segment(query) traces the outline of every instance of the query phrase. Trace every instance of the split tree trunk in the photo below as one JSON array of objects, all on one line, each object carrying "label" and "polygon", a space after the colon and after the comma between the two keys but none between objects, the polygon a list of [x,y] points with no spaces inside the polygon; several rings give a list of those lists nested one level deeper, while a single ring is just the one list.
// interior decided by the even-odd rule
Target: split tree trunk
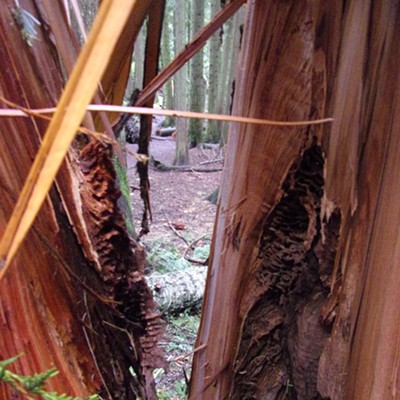
[{"label": "split tree trunk", "polygon": [[248,3],[248,14],[235,96],[234,114],[281,120],[307,120],[333,115],[333,124],[318,127],[288,128],[249,126],[232,126],[228,144],[225,173],[223,177],[201,324],[197,346],[207,346],[195,354],[190,397],[194,399],[328,399],[335,400],[400,399],[399,367],[400,295],[398,228],[400,224],[399,182],[400,120],[400,51],[397,43],[400,32],[400,3],[394,0],[377,2],[360,0],[334,2],[298,0],[284,2],[253,0]]},{"label": "split tree trunk", "polygon": [[[75,142],[35,223],[8,272],[0,283],[0,360],[24,353],[13,368],[20,374],[32,374],[55,366],[61,373],[49,382],[49,389],[75,396],[85,396],[91,393],[101,392],[102,398],[135,399],[137,395],[144,399],[156,399],[151,368],[162,364],[159,352],[154,347],[162,327],[151,293],[144,279],[144,258],[142,249],[128,237],[124,220],[116,204],[121,192],[116,185],[112,148],[94,139],[80,136]],[[1,70],[0,89],[2,96],[26,108],[41,108],[55,105],[63,88],[65,76],[69,74],[74,64],[78,48],[65,18],[62,2],[40,0],[21,2],[21,6],[41,22],[41,26],[36,26],[37,38],[29,45],[18,22],[12,16],[11,10],[16,6],[14,0],[9,0],[0,9],[0,33],[3,45],[0,49]],[[40,144],[48,122],[39,118],[1,118],[0,123],[1,143],[0,174],[1,205],[0,230],[4,230]],[[129,52],[117,47],[111,68],[106,74],[103,89],[113,98],[122,101],[125,74],[119,70]],[[143,19],[150,2],[142,1],[133,10],[134,19]],[[11,400],[16,396],[9,387],[0,383],[0,399]],[[127,49],[136,34],[137,24],[124,31],[123,35],[131,37],[131,41],[121,45]],[[88,115],[85,122],[94,131],[92,118]],[[117,75],[121,89],[118,93]],[[114,67],[119,73],[112,73]]]}]

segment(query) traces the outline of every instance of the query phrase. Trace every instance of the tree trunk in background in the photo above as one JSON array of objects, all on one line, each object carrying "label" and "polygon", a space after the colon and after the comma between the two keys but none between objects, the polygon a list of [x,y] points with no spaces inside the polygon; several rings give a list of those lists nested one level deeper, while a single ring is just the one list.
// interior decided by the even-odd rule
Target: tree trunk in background
[{"label": "tree trunk in background", "polygon": [[[102,398],[135,399],[137,395],[144,399],[156,399],[151,365],[160,364],[158,351],[153,350],[156,339],[162,331],[159,315],[143,275],[144,263],[143,249],[129,238],[117,201],[120,195],[112,160],[113,154],[112,148],[95,139],[80,135],[74,143],[32,228],[16,256],[10,269],[0,283],[0,360],[25,353],[13,366],[16,372],[29,375],[55,366],[61,373],[49,382],[49,389],[76,396],[86,396],[90,393],[101,392]],[[32,13],[46,29],[37,28],[37,37],[30,45],[11,13],[16,3],[12,0],[7,0],[0,10],[0,22],[2,42],[0,49],[0,91],[2,95],[24,107],[40,108],[55,105],[63,89],[63,78],[71,72],[79,47],[67,23],[61,2],[35,0],[26,12]],[[31,118],[0,118],[1,149],[0,168],[0,189],[2,193],[0,220],[0,231],[4,231],[48,124],[45,119]],[[15,399],[15,393],[7,385],[0,383],[0,396],[2,400]],[[131,13],[143,15],[149,2],[143,2]],[[89,113],[85,120],[87,127],[94,131],[94,123]]]},{"label": "tree trunk in background", "polygon": [[[202,48],[191,60],[190,77],[190,111],[197,112],[204,112],[205,106],[205,89],[206,83],[204,77],[204,52]],[[204,11],[205,5],[204,0],[195,0],[192,2],[191,19],[191,37],[194,37],[197,32],[204,26]],[[189,139],[192,146],[195,146],[202,141],[203,131],[203,120],[197,119],[189,119]]]},{"label": "tree trunk in background", "polygon": [[[174,164],[177,165],[189,165],[187,119],[177,118],[176,121],[176,148]],[[186,43],[186,14],[187,0],[175,0],[175,11],[174,15],[175,25],[175,56],[177,56]],[[185,110],[187,106],[187,67],[185,66],[174,75],[175,99],[175,105],[178,110]]]},{"label": "tree trunk in background", "polygon": [[[209,59],[208,93],[207,110],[210,113],[218,113],[217,109],[218,91],[220,83],[219,79],[220,77],[219,73],[221,66],[221,48],[223,35],[220,29],[220,31],[216,33],[210,38]],[[220,133],[217,121],[211,120],[207,120],[206,137],[206,142],[218,143],[220,139]],[[211,1],[211,16],[213,16],[220,10],[220,3],[217,1]]]},{"label": "tree trunk in background", "polygon": [[[166,6],[164,21],[162,40],[161,56],[162,64],[162,68],[164,68],[172,62],[174,45],[173,40],[173,31],[174,9],[172,1],[167,1]],[[163,87],[163,106],[168,109],[174,109],[175,107],[173,88],[173,80],[169,79]],[[171,126],[175,126],[175,122],[173,117],[166,117],[163,125],[168,127]]]},{"label": "tree trunk in background", "polygon": [[399,189],[400,171],[400,50],[398,45],[400,5],[396,0],[377,2],[361,0],[329,2],[253,0],[248,3],[248,14],[235,95],[234,114],[281,120],[306,120],[332,115],[335,121],[329,125],[298,128],[233,125],[230,131],[225,169],[217,215],[202,318],[197,345],[207,346],[195,354],[192,374],[191,399],[310,399],[352,400],[399,399],[400,313],[399,235],[400,217]]},{"label": "tree trunk in background", "polygon": [[[86,34],[89,32],[97,12],[99,4],[99,0],[79,0],[78,3]],[[71,22],[72,29],[73,29],[82,46],[85,41],[80,29],[71,3],[67,3],[69,4],[68,15]]]},{"label": "tree trunk in background", "polygon": [[135,43],[134,51],[133,55],[134,65],[135,66],[134,71],[134,76],[133,80],[135,89],[143,89],[144,68],[145,50],[146,34],[147,28],[145,23],[142,27]]},{"label": "tree trunk in background", "polygon": [[[223,114],[230,114],[232,106],[234,86],[234,76],[237,65],[240,47],[240,28],[244,21],[245,11],[245,7],[242,7],[231,20],[227,22],[224,30],[222,52],[222,58],[219,71],[219,83],[217,97],[218,97],[217,102],[218,107],[217,112]],[[221,136],[220,137],[222,143],[226,143],[229,127],[229,123],[225,122],[220,122],[218,125]]]},{"label": "tree trunk in background", "polygon": [[99,0],[79,0],[79,5],[83,19],[87,34],[89,32],[98,10],[99,4]]}]

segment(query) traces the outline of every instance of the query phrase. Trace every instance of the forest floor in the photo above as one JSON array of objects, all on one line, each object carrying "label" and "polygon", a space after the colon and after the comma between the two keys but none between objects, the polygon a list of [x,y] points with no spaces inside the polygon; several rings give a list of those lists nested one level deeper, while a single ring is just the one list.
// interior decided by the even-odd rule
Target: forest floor
[{"label": "forest floor", "polygon": [[[212,172],[178,171],[162,171],[151,165],[149,171],[152,220],[150,227],[150,233],[141,238],[141,243],[146,247],[150,270],[158,267],[151,261],[163,256],[162,251],[175,255],[166,259],[164,252],[164,260],[171,263],[181,260],[185,261],[182,265],[190,264],[183,258],[185,254],[193,255],[193,250],[188,251],[188,244],[194,243],[193,247],[204,252],[194,253],[194,258],[207,258],[215,217],[216,207],[205,198],[218,188],[221,176],[221,171]],[[199,314],[186,310],[180,314],[166,317],[167,326],[165,339],[162,344],[165,349],[170,367],[170,372],[156,371],[156,379],[159,399],[177,400],[186,399],[186,377],[190,379],[190,369],[193,350],[199,322]],[[215,169],[222,169],[221,154],[219,148],[204,148],[199,147],[189,150],[190,166],[194,168]],[[130,181],[132,206],[136,232],[140,231],[140,225],[143,207],[138,190],[139,185],[135,159],[128,155],[128,176]],[[150,144],[150,155],[156,160],[172,166],[175,152],[175,141],[171,138],[153,137]],[[134,153],[137,149],[137,145],[127,144],[128,149]],[[174,270],[173,266],[166,265],[166,270]],[[195,265],[200,268],[206,267]]]}]

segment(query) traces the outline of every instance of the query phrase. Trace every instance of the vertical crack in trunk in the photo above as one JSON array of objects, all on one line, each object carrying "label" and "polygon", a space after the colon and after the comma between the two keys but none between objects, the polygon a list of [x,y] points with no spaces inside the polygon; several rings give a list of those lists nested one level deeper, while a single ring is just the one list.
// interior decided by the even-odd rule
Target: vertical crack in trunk
[{"label": "vertical crack in trunk", "polygon": [[111,148],[99,142],[91,141],[81,149],[80,165],[83,176],[80,193],[86,206],[83,213],[93,245],[97,253],[99,270],[97,271],[103,283],[104,292],[118,303],[105,310],[103,305],[91,302],[87,307],[88,319],[90,323],[88,333],[96,356],[101,361],[103,381],[110,385],[108,391],[112,393],[113,398],[134,399],[138,395],[144,399],[156,399],[152,374],[152,369],[157,366],[165,366],[162,352],[156,345],[163,332],[163,324],[151,292],[144,278],[144,254],[142,248],[128,236],[123,218],[116,203],[120,193],[115,183],[116,177],[113,169]]},{"label": "vertical crack in trunk", "polygon": [[259,251],[252,275],[244,292],[244,304],[249,304],[243,321],[241,339],[234,367],[235,374],[230,399],[274,399],[313,400],[321,398],[317,391],[317,377],[319,358],[331,327],[321,322],[320,313],[328,295],[340,223],[340,213],[335,210],[329,221],[321,220],[321,202],[324,184],[323,175],[323,156],[319,146],[314,142],[303,154],[300,160],[292,168],[283,186],[283,195],[280,201],[266,218],[259,243]]}]

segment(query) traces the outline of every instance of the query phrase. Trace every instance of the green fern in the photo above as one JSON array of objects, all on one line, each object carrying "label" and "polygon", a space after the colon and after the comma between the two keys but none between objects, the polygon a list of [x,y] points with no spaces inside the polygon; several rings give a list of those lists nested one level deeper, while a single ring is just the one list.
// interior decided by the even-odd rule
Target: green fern
[{"label": "green fern", "polygon": [[6,360],[0,361],[0,380],[10,385],[15,390],[19,392],[29,399],[36,399],[35,395],[39,395],[44,400],[99,400],[99,396],[95,394],[86,398],[76,397],[75,398],[64,394],[58,394],[54,392],[46,392],[43,388],[47,380],[55,376],[59,373],[54,367],[44,372],[35,374],[32,376],[24,376],[16,374],[6,368],[18,359],[20,355],[17,356],[13,357]]}]

